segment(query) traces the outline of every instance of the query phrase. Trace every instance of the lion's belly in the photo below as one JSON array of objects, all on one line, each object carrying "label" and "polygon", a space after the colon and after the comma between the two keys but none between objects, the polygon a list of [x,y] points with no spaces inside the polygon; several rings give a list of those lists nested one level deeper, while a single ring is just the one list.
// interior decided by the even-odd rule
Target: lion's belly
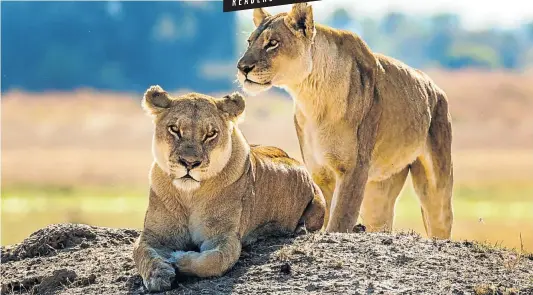
[{"label": "lion's belly", "polygon": [[[369,170],[369,180],[374,181],[378,181],[383,180],[400,171],[414,161],[423,151],[426,146],[426,144],[431,117],[427,105],[417,105],[410,103],[414,100],[404,98],[404,102],[403,112],[399,112],[397,108],[384,108],[380,122],[372,157],[372,163]],[[403,98],[400,97],[396,97],[396,103]],[[389,100],[383,103],[386,103],[393,104]]]},{"label": "lion's belly", "polygon": [[[427,135],[427,128],[425,122],[430,120],[430,117],[424,118],[419,117],[408,120],[394,121],[394,118],[385,118],[382,126],[389,126],[379,129],[369,170],[369,181],[380,181],[388,178],[413,162],[422,152],[425,147]],[[328,167],[334,172],[335,166],[348,164],[355,159],[357,148],[354,128],[350,126],[345,126],[341,123],[329,126],[319,126],[309,122],[302,127],[304,138],[302,149],[307,168],[312,172]]]},{"label": "lion's belly", "polygon": [[419,142],[417,142],[409,145],[394,149],[392,146],[375,149],[369,170],[368,181],[382,181],[401,171],[415,160],[420,155],[423,150],[424,144]]}]

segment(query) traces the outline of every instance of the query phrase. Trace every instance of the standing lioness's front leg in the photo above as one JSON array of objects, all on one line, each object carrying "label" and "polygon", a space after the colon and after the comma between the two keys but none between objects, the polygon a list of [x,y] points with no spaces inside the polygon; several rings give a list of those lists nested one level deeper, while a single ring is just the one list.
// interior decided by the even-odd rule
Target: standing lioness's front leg
[{"label": "standing lioness's front leg", "polygon": [[311,174],[313,180],[320,190],[326,203],[325,214],[323,223],[324,227],[328,224],[331,202],[335,185],[335,178],[333,173],[330,168],[318,164],[314,158],[312,147],[307,145],[306,136],[301,128],[305,122],[304,116],[297,110],[294,116],[294,121],[302,158],[307,169]]},{"label": "standing lioness's front leg", "polygon": [[336,187],[333,195],[330,218],[326,230],[328,232],[351,232],[356,224],[363,199],[364,191],[368,177],[368,167],[364,167],[367,165],[361,165],[360,168],[354,167],[341,174],[337,178]]},{"label": "standing lioness's front leg", "polygon": [[372,154],[376,140],[376,135],[379,121],[381,114],[381,107],[378,103],[379,98],[375,96],[369,109],[357,129],[356,137],[357,141],[355,158],[347,161],[352,163],[351,165],[337,164],[332,167],[337,174],[336,185],[331,205],[330,218],[327,226],[326,231],[331,232],[351,232],[356,224],[363,199],[366,184],[368,180],[368,174],[371,163]]}]

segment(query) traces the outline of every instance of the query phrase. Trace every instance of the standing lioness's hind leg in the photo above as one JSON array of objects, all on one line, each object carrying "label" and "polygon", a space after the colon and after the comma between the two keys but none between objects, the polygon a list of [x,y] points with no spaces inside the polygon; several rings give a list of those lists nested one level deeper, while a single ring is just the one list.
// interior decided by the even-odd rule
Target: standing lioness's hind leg
[{"label": "standing lioness's hind leg", "polygon": [[366,184],[364,197],[361,209],[361,218],[368,231],[373,232],[377,232],[381,231],[388,232],[392,231],[394,216],[395,203],[398,196],[404,185],[409,170],[408,166],[401,171],[382,181],[371,181]]},{"label": "standing lioness's hind leg", "polygon": [[411,166],[411,171],[414,188],[421,202],[422,212],[424,223],[428,236],[445,239],[450,238],[453,220],[452,201],[453,177],[453,167],[451,153],[451,142],[452,138],[451,121],[448,112],[448,107],[446,99],[443,96],[437,103],[430,127],[426,147],[424,151]]}]

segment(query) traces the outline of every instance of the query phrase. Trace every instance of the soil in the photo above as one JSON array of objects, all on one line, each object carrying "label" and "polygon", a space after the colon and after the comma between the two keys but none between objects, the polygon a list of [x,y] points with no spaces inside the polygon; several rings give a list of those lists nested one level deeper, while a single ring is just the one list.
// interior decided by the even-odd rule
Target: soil
[{"label": "soil", "polygon": [[[175,283],[175,288],[165,294],[414,294],[533,294],[533,256],[526,254],[467,241],[459,242],[427,240],[414,233],[385,234],[377,233],[366,233],[362,231],[351,234],[305,234],[294,236],[265,239],[243,250],[240,260],[227,274],[219,278],[203,279],[179,277]],[[141,279],[137,273],[132,258],[132,248],[139,231],[130,229],[114,229],[75,224],[60,224],[47,227],[36,232],[19,244],[1,248],[1,294],[145,294]]]}]

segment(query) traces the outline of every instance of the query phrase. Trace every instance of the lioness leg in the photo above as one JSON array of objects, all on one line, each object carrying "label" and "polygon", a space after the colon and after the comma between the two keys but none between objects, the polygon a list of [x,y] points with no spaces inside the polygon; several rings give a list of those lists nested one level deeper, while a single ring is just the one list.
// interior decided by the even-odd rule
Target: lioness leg
[{"label": "lioness leg", "polygon": [[[133,257],[138,270],[147,289],[152,292],[158,292],[171,289],[171,284],[175,277],[175,271],[172,265],[166,261],[165,257],[170,256],[171,250],[160,245],[158,245],[156,238],[143,232],[137,240],[134,246]],[[161,246],[156,249],[156,246]]]},{"label": "lioness leg", "polygon": [[316,231],[321,229],[325,223],[324,220],[326,212],[326,202],[319,187],[315,183],[313,186],[314,195],[313,200],[309,203],[304,212],[300,220],[299,224],[304,224],[306,229],[309,231]]},{"label": "lioness leg", "polygon": [[301,154],[307,170],[311,173],[313,181],[318,185],[326,202],[326,210],[323,224],[324,228],[328,223],[329,213],[331,206],[331,201],[333,197],[333,193],[335,188],[335,175],[329,168],[321,165],[314,160],[313,150],[310,147],[306,146],[305,135],[302,130],[300,125],[304,123],[304,119],[301,115],[298,121],[298,114],[295,114],[294,119],[297,137],[298,137]]},{"label": "lioness leg", "polygon": [[329,220],[326,229],[327,232],[340,232],[344,233],[351,232],[355,226],[359,215],[361,206],[363,199],[364,192],[368,177],[368,165],[358,167],[367,167],[360,169],[363,171],[356,171],[352,168],[349,172],[342,175],[336,180],[336,186],[331,204]]},{"label": "lioness leg", "polygon": [[396,200],[405,182],[409,170],[408,166],[401,171],[393,175],[388,179],[377,182],[369,181],[366,185],[365,192],[361,209],[361,218],[368,231],[372,232],[381,231],[390,232],[392,229],[394,217],[394,211]]},{"label": "lioness leg", "polygon": [[[336,172],[336,185],[331,205],[331,212],[326,230],[329,232],[351,232],[355,226],[359,215],[366,185],[368,180],[368,174],[372,156],[376,140],[376,135],[378,124],[382,110],[379,104],[379,96],[374,94],[372,105],[359,126],[356,133],[357,139],[356,152],[353,161],[342,160],[329,163]],[[350,162],[353,163],[345,167],[344,165]],[[370,76],[365,79],[374,79]]]},{"label": "lioness leg", "polygon": [[319,187],[323,197],[325,201],[325,213],[323,225],[326,226],[328,223],[331,205],[332,200],[335,187],[335,181],[333,173],[329,171],[327,167],[320,167],[312,170],[312,176],[313,180]]},{"label": "lioness leg", "polygon": [[453,170],[451,151],[451,123],[448,114],[448,107],[445,99],[441,99],[437,104],[434,117],[431,124],[426,148],[424,152],[411,166],[411,173],[415,190],[420,200],[422,209],[422,215],[428,236],[445,239],[450,238],[453,219],[452,204]]},{"label": "lioness leg", "polygon": [[200,248],[200,252],[188,251],[177,251],[172,253],[171,261],[176,264],[179,272],[190,275],[194,275],[200,277],[209,277],[222,275],[236,263],[240,255],[242,245],[236,234],[226,236],[222,235],[220,238],[216,238],[203,242]]}]

